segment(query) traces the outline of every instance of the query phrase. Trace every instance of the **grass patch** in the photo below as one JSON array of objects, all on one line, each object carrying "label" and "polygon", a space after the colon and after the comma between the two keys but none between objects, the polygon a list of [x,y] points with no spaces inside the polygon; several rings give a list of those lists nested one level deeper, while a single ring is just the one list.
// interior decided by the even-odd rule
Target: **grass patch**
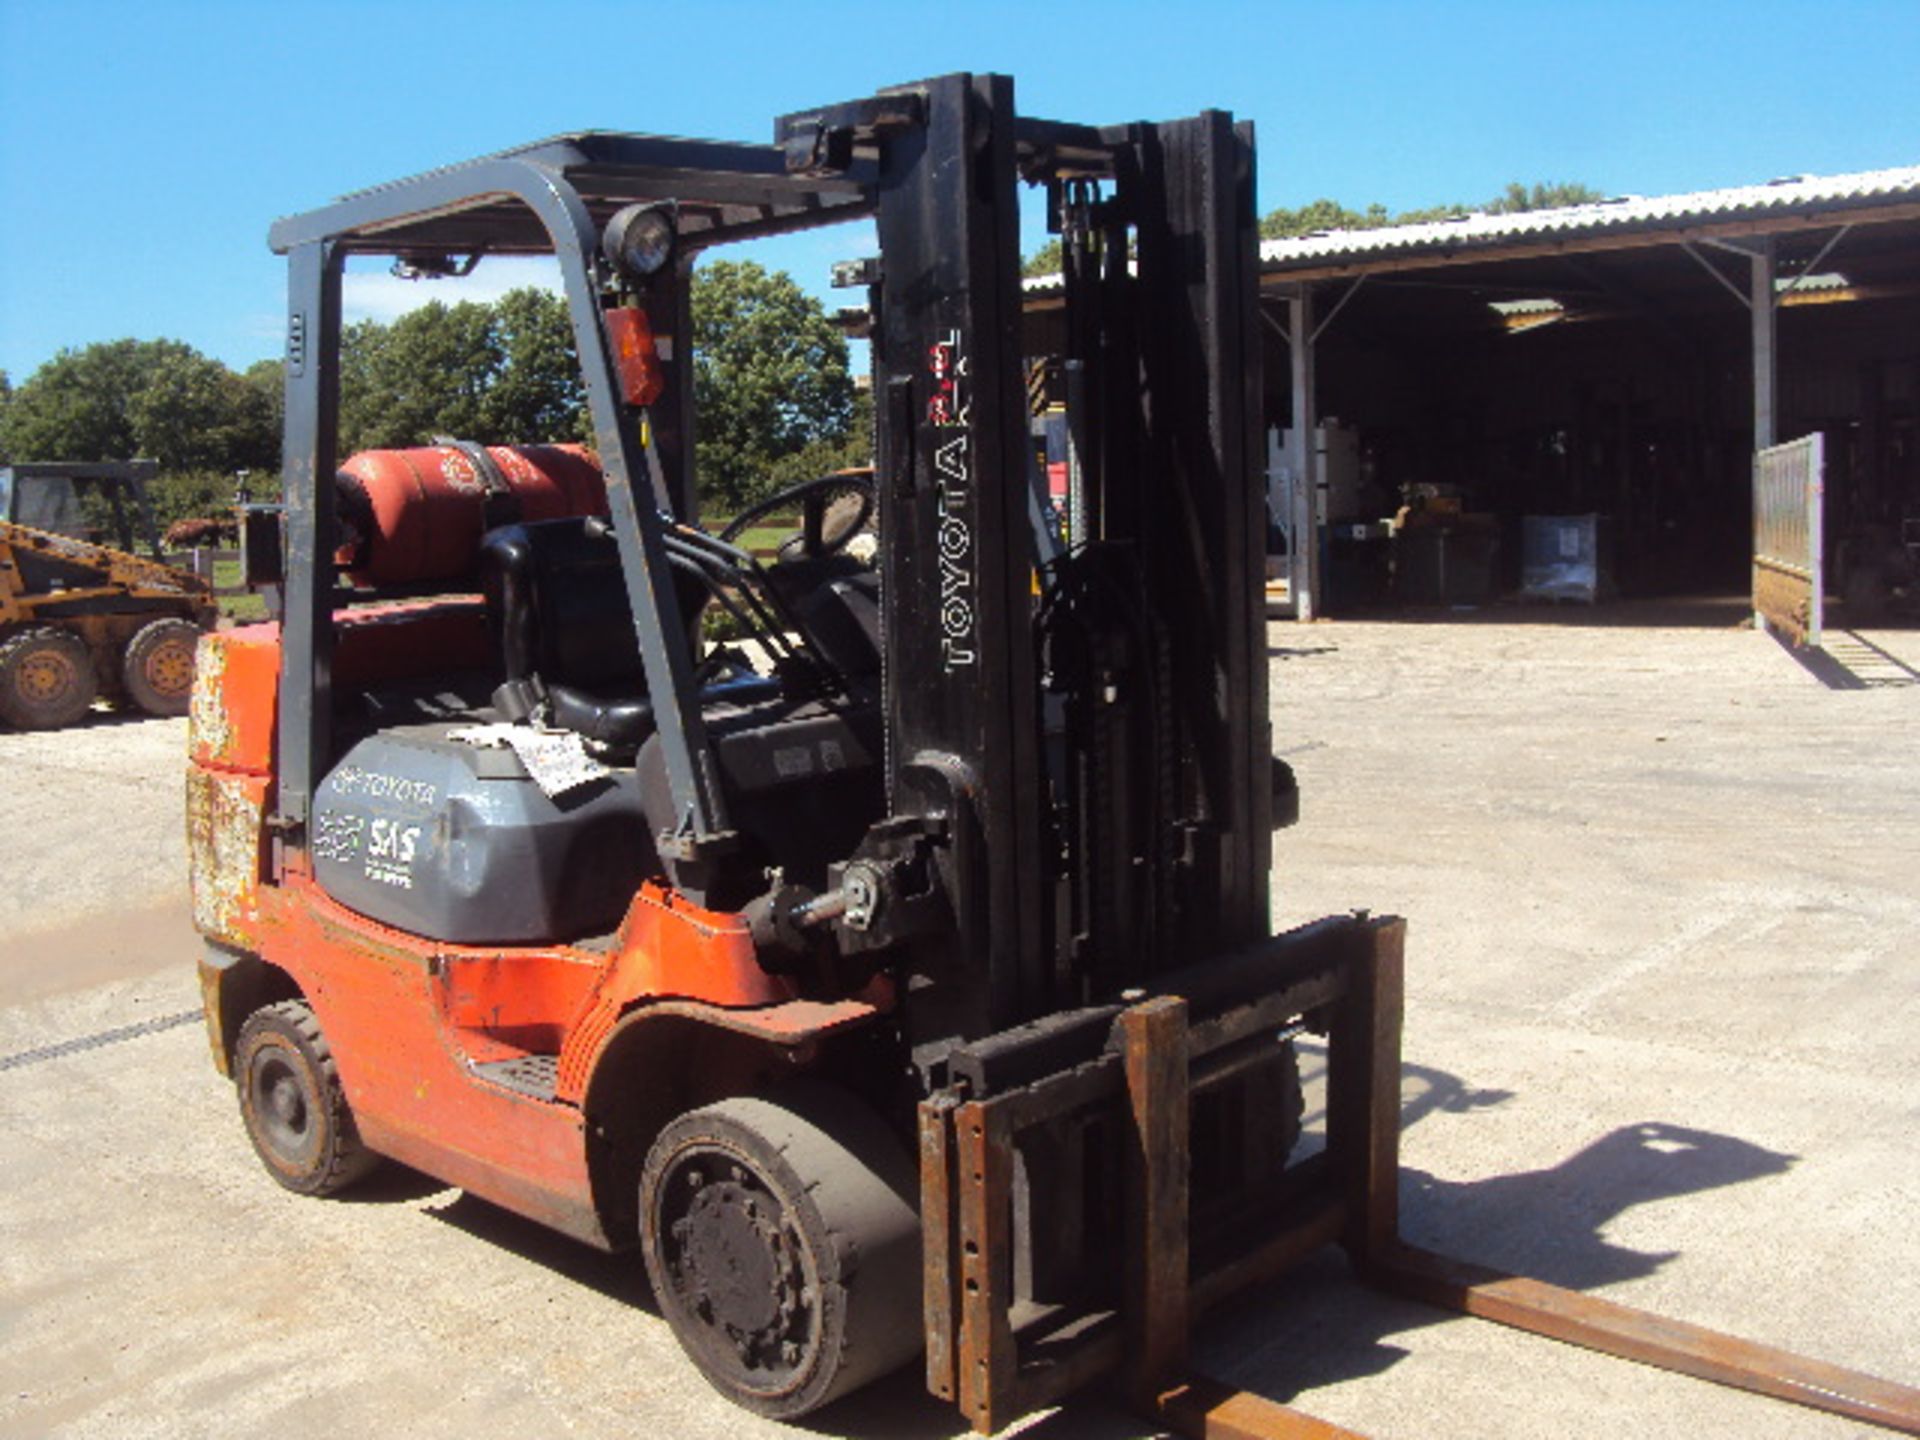
[{"label": "grass patch", "polygon": [[[217,604],[221,616],[237,623],[250,623],[267,619],[268,613],[264,597],[251,592],[217,595]],[[213,568],[213,583],[217,590],[240,586],[244,580],[238,558],[215,561]]]},{"label": "grass patch", "polygon": [[[790,516],[768,515],[733,539],[732,543],[763,559],[771,558],[780,544],[801,528],[802,522],[800,516],[796,514]],[[703,518],[702,525],[712,534],[719,535],[729,523],[727,519]]]}]

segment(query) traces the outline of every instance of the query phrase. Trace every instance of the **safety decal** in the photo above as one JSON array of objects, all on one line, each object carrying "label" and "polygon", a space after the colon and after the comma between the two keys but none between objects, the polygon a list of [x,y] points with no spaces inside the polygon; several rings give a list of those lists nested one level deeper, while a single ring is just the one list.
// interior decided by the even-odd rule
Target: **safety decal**
[{"label": "safety decal", "polygon": [[413,888],[411,868],[423,829],[421,825],[408,825],[386,818],[374,818],[371,823],[364,870],[369,879],[400,888]]},{"label": "safety decal", "polygon": [[371,799],[390,800],[400,805],[426,810],[431,809],[437,798],[437,786],[421,781],[348,766],[335,771],[328,780],[328,789],[342,796],[361,796]]}]

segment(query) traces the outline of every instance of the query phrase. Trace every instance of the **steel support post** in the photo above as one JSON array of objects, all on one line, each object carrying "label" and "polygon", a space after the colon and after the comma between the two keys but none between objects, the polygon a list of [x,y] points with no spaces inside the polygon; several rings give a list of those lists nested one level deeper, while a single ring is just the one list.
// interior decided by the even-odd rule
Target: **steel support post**
[{"label": "steel support post", "polygon": [[1750,308],[1753,360],[1754,425],[1754,447],[1755,453],[1776,444],[1776,354],[1775,243],[1771,235],[1756,239],[1750,258]]},{"label": "steel support post", "polygon": [[[1749,254],[1750,295],[1748,302],[1751,332],[1753,400],[1753,464],[1757,474],[1760,453],[1776,444],[1775,400],[1777,395],[1775,364],[1777,325],[1774,289],[1775,244],[1770,236],[1758,239]],[[1755,627],[1763,627],[1766,619],[1756,611]]]},{"label": "steel support post", "polygon": [[1320,580],[1318,557],[1318,456],[1316,440],[1317,410],[1312,286],[1301,285],[1287,299],[1292,406],[1292,446],[1288,461],[1295,477],[1289,560],[1290,589],[1296,620],[1314,620],[1319,612]]}]

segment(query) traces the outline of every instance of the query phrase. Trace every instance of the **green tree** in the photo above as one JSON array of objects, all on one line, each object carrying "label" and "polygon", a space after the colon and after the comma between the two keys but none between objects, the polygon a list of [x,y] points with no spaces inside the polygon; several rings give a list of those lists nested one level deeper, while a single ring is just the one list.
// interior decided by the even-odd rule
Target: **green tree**
[{"label": "green tree", "polygon": [[1322,231],[1376,228],[1392,222],[1386,208],[1378,204],[1370,205],[1365,212],[1354,211],[1329,198],[1320,198],[1294,209],[1282,207],[1269,212],[1260,223],[1261,238],[1276,238],[1309,234]]},{"label": "green tree", "polygon": [[720,513],[763,495],[774,485],[772,467],[817,441],[844,442],[852,428],[853,394],[845,339],[827,318],[822,307],[783,272],[770,272],[752,261],[714,261],[695,271],[692,293],[693,380],[697,418],[696,460],[704,498]]},{"label": "green tree", "polygon": [[1023,261],[1022,276],[1048,275],[1057,273],[1063,268],[1063,254],[1062,241],[1056,236],[1043,244]]},{"label": "green tree", "polygon": [[127,398],[126,415],[132,426],[137,452],[155,458],[166,471],[261,469],[278,463],[279,441],[276,416],[257,388],[219,362],[183,346],[153,353],[140,387]]},{"label": "green tree", "polygon": [[[230,512],[236,497],[235,471],[222,469],[197,469],[182,471],[171,471],[158,476],[149,487],[149,497],[157,528],[163,535],[169,526],[180,520],[222,517]],[[256,487],[254,493],[256,499],[271,498]]]},{"label": "green tree", "polygon": [[1509,183],[1501,196],[1487,203],[1483,208],[1490,214],[1514,213],[1595,203],[1605,200],[1606,194],[1579,182],[1536,182],[1529,186],[1515,180]]},{"label": "green tree", "polygon": [[158,460],[163,470],[273,464],[279,447],[272,412],[261,403],[257,391],[219,362],[178,341],[126,339],[64,350],[36,370],[13,394],[0,417],[0,451],[19,459],[96,461],[145,456]]},{"label": "green tree", "polygon": [[267,427],[274,438],[271,459],[266,468],[277,471],[281,461],[280,447],[284,424],[285,396],[284,362],[277,358],[258,361],[241,373],[241,379],[255,392],[255,402],[265,415]]},{"label": "green tree", "polygon": [[1511,181],[1501,195],[1478,206],[1443,204],[1395,212],[1376,202],[1362,211],[1351,210],[1334,200],[1323,198],[1294,209],[1281,207],[1269,212],[1260,222],[1261,237],[1270,239],[1306,235],[1324,231],[1361,230],[1442,220],[1478,211],[1491,215],[1590,203],[1605,199],[1604,193],[1577,182],[1537,182],[1530,186]]},{"label": "green tree", "polygon": [[559,441],[590,438],[591,430],[567,305],[562,296],[529,286],[506,293],[493,307],[493,343],[501,363],[486,392],[483,408],[484,424],[492,443]]},{"label": "green tree", "polygon": [[341,343],[341,450],[344,455],[362,449],[419,445],[440,434],[491,444],[533,443],[582,439],[588,434],[581,383],[565,301],[546,291],[522,287],[491,304],[430,302],[389,324],[368,320],[344,327]]},{"label": "green tree", "polygon": [[450,305],[434,300],[384,326],[369,320],[344,328],[341,349],[340,440],[342,455],[369,448],[403,447],[426,443],[437,433],[484,441],[494,440],[486,425],[485,396],[501,361],[489,305],[467,301]]},{"label": "green tree", "polygon": [[128,339],[63,350],[35,370],[15,391],[1,423],[0,449],[17,460],[107,460],[128,458],[135,453],[136,443],[129,408],[155,347],[165,350],[178,342],[141,342]]},{"label": "green tree", "polygon": [[849,469],[871,466],[874,462],[874,415],[871,391],[855,390],[851,418],[845,434],[839,437],[827,436],[809,442],[799,450],[772,462],[766,471],[768,491]]}]

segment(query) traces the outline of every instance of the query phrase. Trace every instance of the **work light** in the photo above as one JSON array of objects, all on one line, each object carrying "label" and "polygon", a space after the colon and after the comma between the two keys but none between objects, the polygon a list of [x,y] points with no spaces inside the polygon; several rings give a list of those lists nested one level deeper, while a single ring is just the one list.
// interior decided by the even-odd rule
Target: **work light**
[{"label": "work light", "polygon": [[675,238],[675,219],[672,205],[660,203],[639,203],[622,208],[609,221],[603,234],[603,253],[613,266],[631,279],[644,280],[661,270],[672,256]]}]

